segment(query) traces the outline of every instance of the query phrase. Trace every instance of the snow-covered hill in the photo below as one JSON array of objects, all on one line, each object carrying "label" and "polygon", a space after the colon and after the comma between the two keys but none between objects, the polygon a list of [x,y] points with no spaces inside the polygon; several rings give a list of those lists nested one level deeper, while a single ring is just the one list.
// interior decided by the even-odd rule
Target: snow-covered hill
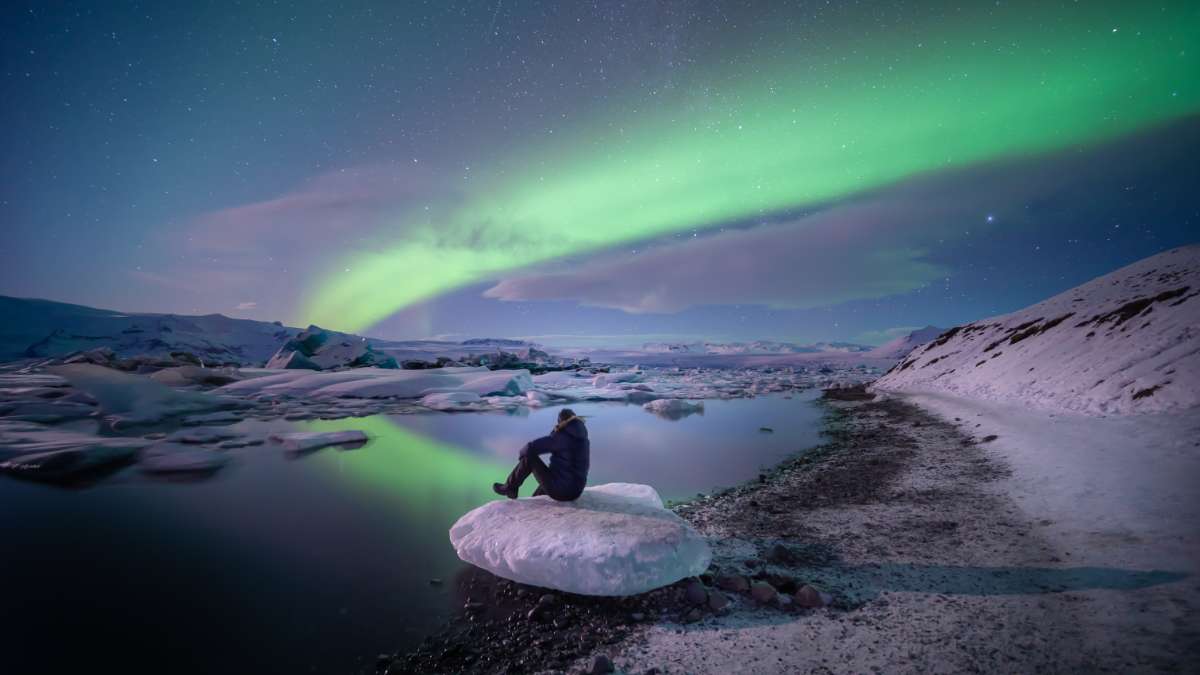
[{"label": "snow-covered hill", "polygon": [[199,316],[125,313],[51,301],[0,296],[0,362],[30,357],[58,357],[78,351],[108,346],[119,356],[147,355],[166,355],[173,351],[189,352],[209,362],[263,363],[287,340],[300,330],[272,323],[232,318],[218,314]]},{"label": "snow-covered hill", "polygon": [[1101,415],[1179,411],[1200,406],[1200,298],[1200,246],[1193,245],[1164,252],[1123,268],[1020,311],[950,329],[925,346],[913,351],[873,385],[876,390],[901,392],[941,392],[978,399],[1020,403],[1041,409]]},{"label": "snow-covered hill", "polygon": [[930,325],[894,339],[868,352],[870,356],[880,358],[892,358],[899,359],[908,355],[913,349],[934,339],[943,333],[944,329]]}]

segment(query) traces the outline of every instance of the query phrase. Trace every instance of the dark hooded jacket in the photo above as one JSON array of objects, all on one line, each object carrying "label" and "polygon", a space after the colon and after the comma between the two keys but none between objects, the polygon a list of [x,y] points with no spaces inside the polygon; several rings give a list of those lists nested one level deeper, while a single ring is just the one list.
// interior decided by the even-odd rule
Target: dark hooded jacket
[{"label": "dark hooded jacket", "polygon": [[555,500],[566,501],[578,498],[585,487],[590,463],[590,446],[587,430],[581,418],[574,417],[556,426],[551,434],[529,442],[521,451],[522,456],[529,454],[538,455],[551,454],[549,468],[551,476],[550,485],[544,486],[546,492]]}]

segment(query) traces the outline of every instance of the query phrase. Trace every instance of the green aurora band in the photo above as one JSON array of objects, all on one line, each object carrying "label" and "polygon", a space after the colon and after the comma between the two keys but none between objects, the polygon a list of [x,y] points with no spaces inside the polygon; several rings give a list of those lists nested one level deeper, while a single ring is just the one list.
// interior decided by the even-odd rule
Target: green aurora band
[{"label": "green aurora band", "polygon": [[677,88],[679,98],[658,97],[635,115],[629,105],[556,136],[563,143],[536,142],[481,170],[472,166],[468,197],[427,214],[399,214],[382,229],[373,250],[351,254],[334,265],[307,294],[301,320],[358,332],[410,305],[466,285],[490,280],[523,267],[667,235],[782,214],[876,188],[918,174],[1097,142],[1195,113],[1200,105],[1200,4],[1188,3],[1149,8],[1138,2],[1111,6],[1083,5],[1070,8],[981,9],[1001,16],[969,17],[892,33],[889,38],[811,53],[743,60],[745,73],[728,68]]}]

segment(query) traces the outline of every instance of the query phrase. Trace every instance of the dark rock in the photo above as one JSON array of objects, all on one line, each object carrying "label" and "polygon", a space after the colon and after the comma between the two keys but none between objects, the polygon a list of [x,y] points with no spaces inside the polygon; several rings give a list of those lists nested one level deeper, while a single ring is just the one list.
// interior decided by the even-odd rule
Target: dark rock
[{"label": "dark rock", "polygon": [[773,604],[778,594],[775,588],[768,583],[760,581],[754,583],[750,589],[750,593],[754,600],[760,604],[764,605]]},{"label": "dark rock", "polygon": [[822,593],[812,586],[805,584],[794,594],[793,599],[794,603],[799,607],[808,608],[817,608],[826,606],[828,604],[828,596]]},{"label": "dark rock", "polygon": [[189,352],[179,351],[172,351],[169,356],[177,362],[198,366],[203,366],[201,359],[197,356]]},{"label": "dark rock", "polygon": [[645,613],[639,612],[635,612],[630,615],[631,620],[638,622],[643,621],[646,617]]},{"label": "dark rock", "polygon": [[710,609],[716,612],[719,612],[725,609],[730,603],[728,597],[722,591],[716,590],[710,590],[707,595],[707,603]]},{"label": "dark rock", "polygon": [[703,618],[703,614],[699,608],[694,608],[685,614],[682,620],[685,623],[693,623]]},{"label": "dark rock", "polygon": [[776,543],[768,550],[765,557],[769,562],[786,565],[795,562],[797,557],[791,549],[781,543]]},{"label": "dark rock", "polygon": [[594,658],[588,672],[592,675],[602,675],[614,672],[615,668],[610,658],[606,655],[602,654],[598,654]]},{"label": "dark rock", "polygon": [[707,594],[703,585],[697,580],[690,580],[685,588],[685,601],[691,605],[699,605],[704,604],[707,600]]},{"label": "dark rock", "polygon": [[798,583],[792,578],[786,575],[774,574],[767,574],[763,579],[776,588],[780,593],[790,595],[798,589]]},{"label": "dark rock", "polygon": [[726,591],[742,593],[748,591],[750,587],[748,580],[743,575],[727,574],[722,574],[716,578],[716,585],[721,589]]}]

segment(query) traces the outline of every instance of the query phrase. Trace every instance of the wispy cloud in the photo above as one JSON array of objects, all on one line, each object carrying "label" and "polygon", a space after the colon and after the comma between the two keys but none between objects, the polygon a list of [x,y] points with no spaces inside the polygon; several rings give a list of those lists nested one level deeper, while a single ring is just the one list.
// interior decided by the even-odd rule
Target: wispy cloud
[{"label": "wispy cloud", "polygon": [[[881,298],[914,290],[946,276],[951,271],[938,260],[936,250],[947,242],[958,242],[991,229],[1021,227],[1026,217],[1019,205],[1049,202],[1068,184],[1085,184],[1119,159],[1124,163],[1152,161],[1156,153],[1144,144],[1170,141],[1166,133],[1098,148],[1013,160],[923,176],[859,196],[822,211],[787,222],[730,231],[633,253],[626,251],[598,256],[582,264],[557,264],[505,278],[484,292],[485,297],[509,301],[572,300],[584,305],[619,309],[632,314],[673,313],[695,306],[752,304],[784,309],[811,309],[853,300]],[[1136,153],[1127,152],[1134,141],[1143,144]]]}]

